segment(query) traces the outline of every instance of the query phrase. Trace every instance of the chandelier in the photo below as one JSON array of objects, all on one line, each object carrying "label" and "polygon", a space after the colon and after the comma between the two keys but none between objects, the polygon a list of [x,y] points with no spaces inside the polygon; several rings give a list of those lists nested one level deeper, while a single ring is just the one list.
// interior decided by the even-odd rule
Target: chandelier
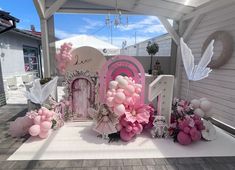
[{"label": "chandelier", "polygon": [[123,23],[122,14],[121,10],[118,9],[118,5],[117,0],[116,1],[115,9],[114,20],[111,20],[110,13],[106,16],[105,21],[106,26],[112,26],[112,24],[116,27],[121,25],[124,26],[128,26],[128,16],[126,15],[125,19],[125,23]]}]

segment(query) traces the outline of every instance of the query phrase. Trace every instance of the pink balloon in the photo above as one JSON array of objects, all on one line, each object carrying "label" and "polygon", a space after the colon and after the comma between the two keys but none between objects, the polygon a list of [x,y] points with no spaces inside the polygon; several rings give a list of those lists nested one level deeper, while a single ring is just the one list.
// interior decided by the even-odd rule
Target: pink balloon
[{"label": "pink balloon", "polygon": [[29,133],[31,136],[35,136],[39,135],[40,131],[40,126],[38,125],[34,125],[29,128]]},{"label": "pink balloon", "polygon": [[39,109],[38,112],[39,115],[42,115],[42,111],[43,113],[42,109]]},{"label": "pink balloon", "polygon": [[40,125],[42,131],[49,131],[47,130],[51,129],[52,125],[52,123],[48,121],[43,121]]},{"label": "pink balloon", "polygon": [[48,117],[52,117],[53,116],[53,112],[52,111],[48,111],[46,115],[47,119]]},{"label": "pink balloon", "polygon": [[111,97],[113,93],[109,90],[107,92],[107,97]]},{"label": "pink balloon", "polygon": [[134,93],[133,96],[132,96],[135,101],[139,100],[140,99],[140,95],[136,93]]},{"label": "pink balloon", "polygon": [[41,122],[41,116],[36,116],[34,119],[34,124],[39,125]]},{"label": "pink balloon", "polygon": [[51,121],[52,119],[52,117],[48,117],[44,120],[47,121]]},{"label": "pink balloon", "polygon": [[119,104],[115,106],[114,107],[114,112],[119,115],[126,113],[125,112],[125,108],[123,104]]},{"label": "pink balloon", "polygon": [[42,131],[39,133],[39,137],[43,139],[47,138],[49,134],[49,132],[47,131]]},{"label": "pink balloon", "polygon": [[127,92],[128,90],[128,93],[132,95],[135,91],[135,90],[134,86],[130,85],[128,85],[125,89]]},{"label": "pink balloon", "polygon": [[114,97],[108,97],[106,101],[106,103],[109,107],[113,107],[114,106],[113,99],[114,101]]},{"label": "pink balloon", "polygon": [[125,98],[125,94],[122,92],[117,92],[114,98],[115,102],[120,104],[124,102],[126,97]]},{"label": "pink balloon", "polygon": [[135,91],[137,94],[140,93],[141,93],[141,88],[136,88]]},{"label": "pink balloon", "polygon": [[133,105],[134,103],[133,99],[131,98],[133,97],[126,97],[126,99],[124,103],[124,104],[129,105]]},{"label": "pink balloon", "polygon": [[124,89],[120,88],[115,91],[117,92],[124,92]]},{"label": "pink balloon", "polygon": [[41,116],[41,121],[44,121],[46,118],[46,116],[44,115]]}]

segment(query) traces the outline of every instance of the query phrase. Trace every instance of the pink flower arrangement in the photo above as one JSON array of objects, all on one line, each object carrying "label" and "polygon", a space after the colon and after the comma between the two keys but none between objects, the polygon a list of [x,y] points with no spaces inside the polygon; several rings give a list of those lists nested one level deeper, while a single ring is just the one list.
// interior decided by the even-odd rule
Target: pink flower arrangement
[{"label": "pink flower arrangement", "polygon": [[109,88],[107,92],[107,98],[106,102],[112,112],[119,116],[119,121],[117,125],[115,125],[120,134],[120,138],[124,141],[129,141],[135,136],[139,134],[143,131],[143,126],[147,125],[149,123],[150,115],[152,112],[153,114],[153,109],[151,106],[143,104],[140,103],[140,95],[142,88],[142,86],[134,81],[131,77],[129,77],[118,75],[115,80],[109,82]]},{"label": "pink flower arrangement", "polygon": [[172,106],[171,123],[171,127],[169,128],[169,132],[170,134],[174,139],[176,141],[183,145],[188,145],[201,139],[202,136],[201,133],[205,128],[202,121],[201,117],[195,114],[194,115],[194,110],[190,103],[184,100],[174,99],[173,105]]},{"label": "pink flower arrangement", "polygon": [[65,44],[61,45],[60,52],[58,54],[57,53],[55,57],[57,61],[57,68],[62,76],[65,72],[65,70],[68,64],[72,59],[71,51],[72,47],[72,44],[70,43],[63,43]]}]

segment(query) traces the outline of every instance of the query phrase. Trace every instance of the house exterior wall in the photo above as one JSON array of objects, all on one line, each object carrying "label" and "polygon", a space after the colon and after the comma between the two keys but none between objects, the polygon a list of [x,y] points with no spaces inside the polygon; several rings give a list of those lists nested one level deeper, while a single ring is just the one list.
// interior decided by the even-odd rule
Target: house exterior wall
[{"label": "house exterior wall", "polygon": [[[168,34],[166,34],[159,37],[154,37],[156,38],[151,39],[151,41],[156,42],[159,46],[159,52],[155,55],[158,56],[165,57],[169,57],[171,53],[171,46],[172,40],[170,35]],[[126,47],[127,48],[121,49],[120,53],[123,55],[138,56],[149,56],[149,55],[146,51],[146,49],[147,45],[150,40],[147,40],[136,44],[136,48],[134,45]]]},{"label": "house exterior wall", "polygon": [[3,79],[2,74],[1,63],[1,59],[0,61],[0,106],[7,104],[6,103],[6,99],[4,89]]},{"label": "house exterior wall", "polygon": [[[158,37],[154,37],[156,38],[151,39],[151,41],[156,42],[159,46],[159,51],[153,58],[153,66],[157,59],[160,62],[162,70],[163,70],[164,74],[174,74],[174,71],[171,66],[175,64],[172,64],[174,56],[172,56],[171,52],[172,44],[172,40],[170,35],[168,34]],[[146,73],[147,73],[150,67],[150,62],[151,58],[147,52],[146,53],[146,48],[148,43],[150,40],[146,40],[135,45],[137,46],[135,48],[134,45],[126,47],[126,48],[120,50],[121,55],[127,55],[135,57],[136,59],[140,61],[143,66]]]},{"label": "house exterior wall", "polygon": [[[234,41],[233,45],[234,51],[231,58],[226,64],[221,67],[217,69],[213,69],[208,78],[198,81],[190,83],[190,98],[196,98],[205,97],[209,99],[213,104],[213,108],[211,111],[214,115],[213,117],[231,126],[235,127],[235,9],[235,4],[227,7],[207,13],[200,23],[194,31],[191,37],[187,43],[192,50],[192,52],[195,57],[197,63],[201,57],[201,49],[204,42],[210,34],[216,31],[226,31],[232,35]],[[181,97],[186,99],[187,87],[187,79],[182,63],[181,65],[182,76],[181,81]],[[221,52],[221,44],[215,42],[214,57],[219,56]]]},{"label": "house exterior wall", "polygon": [[5,33],[0,35],[0,54],[2,54],[0,58],[1,58],[2,71],[3,77],[8,77],[10,76],[24,74],[25,72],[24,65],[24,61],[23,46],[28,46],[38,48],[40,44],[40,41],[32,38],[21,35],[11,31]]}]

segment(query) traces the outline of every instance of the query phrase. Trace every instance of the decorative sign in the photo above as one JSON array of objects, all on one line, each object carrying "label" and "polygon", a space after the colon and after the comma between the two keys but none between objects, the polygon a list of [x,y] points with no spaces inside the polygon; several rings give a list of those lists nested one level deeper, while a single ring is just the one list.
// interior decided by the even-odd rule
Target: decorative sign
[{"label": "decorative sign", "polygon": [[[133,57],[129,56],[124,56],[118,55],[120,56],[115,56],[108,60],[103,67],[99,74],[100,88],[99,94],[100,96],[100,101],[103,103],[105,103],[106,96],[106,92],[108,88],[108,83],[116,78],[116,76],[121,75],[125,76],[132,77],[135,82],[141,84],[143,89],[144,89],[145,83],[145,73],[143,67],[139,61]],[[143,103],[144,103],[144,90],[142,90],[141,94],[141,98],[140,102]]]},{"label": "decorative sign", "polygon": [[72,60],[68,66],[66,72],[74,72],[75,70],[84,71],[88,71],[92,73],[98,73],[101,68],[106,61],[106,60],[102,53],[96,49],[91,47],[84,46],[73,50],[72,53]]},{"label": "decorative sign", "polygon": [[72,59],[67,68],[66,73],[66,81],[65,83],[67,87],[68,100],[71,102],[70,111],[67,118],[72,121],[79,121],[91,119],[88,111],[89,108],[96,108],[99,102],[98,99],[98,72],[102,69],[102,65],[104,64],[106,60],[104,56],[97,50],[91,47],[81,47],[72,51]]},{"label": "decorative sign", "polygon": [[172,75],[159,75],[149,86],[149,92],[148,97],[149,101],[153,101],[154,99],[158,97],[158,104],[157,111],[159,115],[162,115],[166,117],[166,121],[169,126],[170,120],[171,108],[172,104],[173,92],[174,76]]}]

